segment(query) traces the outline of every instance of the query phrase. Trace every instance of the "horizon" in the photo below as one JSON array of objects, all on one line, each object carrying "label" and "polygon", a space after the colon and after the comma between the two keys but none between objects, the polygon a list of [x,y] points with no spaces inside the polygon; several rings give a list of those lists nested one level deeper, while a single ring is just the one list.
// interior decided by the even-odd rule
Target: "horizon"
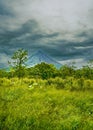
[{"label": "horizon", "polygon": [[6,1],[0,0],[0,69],[1,67],[5,67],[9,64],[6,63],[11,59],[11,57],[13,54],[17,49],[22,48],[26,50],[28,50],[29,54],[30,55],[39,49],[43,50],[43,51],[49,55],[58,62],[62,64],[62,65],[66,64],[70,64],[74,62],[75,62],[77,67],[81,67],[88,64],[87,63],[87,62],[93,59],[93,1],[91,0],[86,1],[82,0],[50,0],[19,0],[21,1],[15,0],[16,1],[8,0]]},{"label": "horizon", "polygon": [[[58,61],[56,61],[56,59],[52,57],[52,56],[40,49],[34,51],[33,52],[30,56],[28,52],[27,58],[28,57],[26,62],[24,63],[26,63],[26,67],[29,68],[30,67],[34,67],[35,65],[43,63],[50,64],[54,65],[56,68],[57,69],[58,69],[63,66],[74,67],[76,68],[74,69],[80,69],[86,66],[91,66],[88,64],[92,62],[91,61],[87,62],[84,66],[79,66],[78,64],[78,67],[75,61],[72,62],[68,60],[68,63],[67,61],[63,63],[63,64]],[[3,69],[7,70],[7,69],[11,68],[9,64],[8,65],[8,61],[7,60],[7,65],[4,67],[0,67],[1,71]],[[10,63],[12,61],[11,57],[10,59]],[[19,48],[19,49],[23,49],[24,50],[23,48]],[[17,49],[16,51],[18,51]]]}]

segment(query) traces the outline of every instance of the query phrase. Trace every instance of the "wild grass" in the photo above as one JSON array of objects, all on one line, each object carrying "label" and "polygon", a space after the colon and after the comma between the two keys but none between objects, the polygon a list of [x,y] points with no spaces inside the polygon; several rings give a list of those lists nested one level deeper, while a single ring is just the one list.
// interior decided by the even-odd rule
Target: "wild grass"
[{"label": "wild grass", "polygon": [[18,80],[20,79],[16,78],[12,79],[2,79],[1,77],[0,82],[0,130],[93,130],[93,92],[92,88],[93,82],[92,80],[76,79],[71,78],[65,79],[64,80],[59,78],[46,80],[36,79],[27,79],[27,78]]}]

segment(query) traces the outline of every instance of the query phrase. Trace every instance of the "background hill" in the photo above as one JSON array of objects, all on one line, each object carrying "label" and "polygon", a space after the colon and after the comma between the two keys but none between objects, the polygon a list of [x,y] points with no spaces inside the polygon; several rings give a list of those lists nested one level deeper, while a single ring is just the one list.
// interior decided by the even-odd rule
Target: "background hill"
[{"label": "background hill", "polygon": [[53,64],[56,68],[60,68],[62,65],[55,60],[50,56],[43,51],[41,50],[39,50],[37,51],[31,55],[28,59],[27,63],[30,67],[33,66],[34,66],[41,63],[42,62],[44,62],[49,64]]}]

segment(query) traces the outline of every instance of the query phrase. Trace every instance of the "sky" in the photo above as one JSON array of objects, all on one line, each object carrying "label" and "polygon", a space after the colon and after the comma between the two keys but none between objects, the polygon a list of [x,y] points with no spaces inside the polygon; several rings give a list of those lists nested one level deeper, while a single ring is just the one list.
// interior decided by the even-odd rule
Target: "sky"
[{"label": "sky", "polygon": [[0,0],[0,67],[6,67],[9,60],[11,60],[11,57],[15,51],[21,48],[28,50],[29,55],[31,55],[35,50],[36,52],[39,48],[47,53],[57,61],[63,64],[71,64],[74,62],[79,67],[85,65],[88,61],[93,59],[93,0],[19,0]]}]

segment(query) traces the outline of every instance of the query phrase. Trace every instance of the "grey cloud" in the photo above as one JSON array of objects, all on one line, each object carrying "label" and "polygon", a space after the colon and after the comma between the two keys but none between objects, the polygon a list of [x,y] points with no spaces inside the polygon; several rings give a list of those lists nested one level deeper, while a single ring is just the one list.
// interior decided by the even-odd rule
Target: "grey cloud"
[{"label": "grey cloud", "polygon": [[21,26],[21,27],[13,31],[9,30],[5,30],[1,29],[4,30],[0,32],[0,43],[2,50],[1,48],[1,52],[3,52],[7,54],[9,54],[10,53],[11,55],[11,51],[14,47],[15,49],[18,48],[23,47],[28,49],[32,47],[33,48],[37,48],[42,46],[42,44],[41,40],[45,38],[49,39],[55,37],[56,37],[60,34],[56,33],[48,34],[44,32],[41,31],[38,23],[34,20],[30,20],[28,21],[22,25]]},{"label": "grey cloud", "polygon": [[[28,21],[24,24],[18,29],[13,31],[8,30],[7,32],[7,30],[4,32],[2,33],[1,31],[0,37],[0,41],[1,43],[0,44],[3,44],[3,40],[5,42],[7,42],[7,44],[12,44],[12,45],[14,44],[10,42],[14,39],[14,40],[17,39],[15,40],[21,39],[20,43],[21,41],[22,43],[22,40],[26,39],[28,43],[30,41],[28,40],[36,41],[43,38],[50,38],[55,37],[59,35],[59,33],[55,33],[49,34],[46,33],[41,31],[37,22],[33,20],[30,20]],[[22,35],[23,37],[21,40]],[[18,44],[17,42],[16,44]]]},{"label": "grey cloud", "polygon": [[[77,37],[87,37],[87,40],[83,42],[71,42],[65,39],[66,40],[55,40],[55,38],[59,36],[59,33],[55,33],[49,34],[46,33],[41,31],[39,25],[36,21],[32,20],[29,20],[18,29],[11,32],[12,31],[6,31],[6,32],[1,34],[0,39],[1,42],[0,43],[2,46],[3,47],[2,52],[5,52],[7,54],[14,52],[9,50],[12,50],[14,47],[15,49],[21,47],[27,48],[30,51],[32,47],[35,51],[36,50],[39,48],[43,49],[45,51],[51,55],[52,56],[59,60],[63,60],[73,58],[78,58],[82,57],[82,58],[86,57],[86,59],[91,58],[92,54],[92,48],[91,51],[91,55],[89,56],[90,49],[87,48],[83,50],[84,49],[76,48],[77,47],[82,47],[93,46],[93,41],[92,37],[90,40],[89,34],[86,32],[82,32],[74,36]],[[42,39],[44,39],[44,43],[42,45]],[[51,38],[53,40],[53,37],[54,39],[54,41],[51,42]],[[45,39],[47,39],[48,43],[47,44]],[[9,52],[7,51],[8,49],[9,51]]]},{"label": "grey cloud", "polygon": [[84,31],[82,32],[78,34],[77,33],[77,37],[87,37],[88,35],[88,33]]},{"label": "grey cloud", "polygon": [[[71,8],[73,4],[74,5],[73,10],[69,11],[66,7],[66,4],[68,8],[70,6],[68,5],[66,0],[64,7],[55,0],[54,7],[52,4],[53,0],[50,4],[48,2],[50,1],[49,0],[44,3],[37,2],[37,0],[33,1],[28,0],[28,1],[24,0],[22,1],[14,0],[16,1],[8,0],[0,0],[0,54],[4,53],[6,57],[6,55],[10,57],[16,49],[20,48],[24,48],[28,50],[30,55],[34,50],[40,49],[39,48],[50,54],[53,57],[60,61],[64,60],[77,59],[81,58],[85,60],[86,61],[90,59],[92,59],[93,53],[93,26],[92,28],[93,22],[93,10],[92,3],[90,7],[90,4],[91,0],[85,2],[85,6],[84,4],[81,13],[81,4],[80,7],[76,7],[76,3],[72,0]],[[62,14],[62,10],[68,13]],[[48,5],[49,5],[49,10],[45,10],[48,9]],[[40,6],[44,4],[44,7]],[[45,5],[47,6],[44,10]],[[58,0],[59,1],[63,2],[64,1]],[[60,6],[60,10],[59,12],[59,8]],[[87,5],[88,2],[88,7]]]},{"label": "grey cloud", "polygon": [[79,42],[70,42],[67,40],[63,40],[55,41],[54,47],[52,43],[52,46],[50,46],[52,51],[50,54],[55,57],[59,60],[61,61],[64,60],[68,59],[66,60],[73,59],[82,58],[86,60],[87,61],[92,58],[93,60],[92,55],[93,57],[93,38],[91,39],[87,37],[87,41]]},{"label": "grey cloud", "polygon": [[10,8],[6,6],[3,0],[0,0],[0,15],[3,16],[13,16],[13,13],[10,9]]},{"label": "grey cloud", "polygon": [[[0,34],[0,44],[3,44],[4,45],[3,42],[5,42],[5,44],[8,44],[9,45],[9,44],[12,44],[13,45],[13,43],[11,43],[12,40],[22,36],[22,35],[25,35],[26,33],[32,33],[33,32],[34,33],[34,27],[36,27],[37,28],[37,23],[34,22],[33,20],[31,21],[30,22],[29,21],[26,24],[24,24],[19,29],[12,31],[11,30],[5,30],[5,32],[1,32],[1,34]],[[17,42],[16,44],[18,44]],[[2,29],[3,30],[3,29]],[[7,43],[6,43],[7,42]]]}]

